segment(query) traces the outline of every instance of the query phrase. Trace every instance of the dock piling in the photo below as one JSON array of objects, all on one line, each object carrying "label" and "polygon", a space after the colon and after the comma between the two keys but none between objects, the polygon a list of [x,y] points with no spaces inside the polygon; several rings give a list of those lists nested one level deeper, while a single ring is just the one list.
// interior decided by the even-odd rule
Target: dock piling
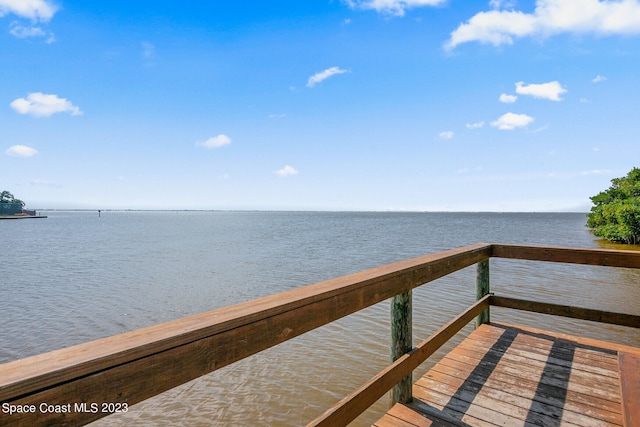
[{"label": "dock piling", "polygon": [[[490,293],[489,259],[487,259],[477,263],[476,280],[476,300],[479,300]],[[488,308],[480,314],[476,319],[476,328],[483,324],[490,323],[490,310]]]},{"label": "dock piling", "polygon": [[[400,357],[412,350],[412,291],[408,290],[393,297],[391,301],[391,332],[390,359],[391,363],[395,362]],[[391,404],[400,403],[408,403],[412,401],[412,375],[410,374],[393,387],[391,394]]]}]

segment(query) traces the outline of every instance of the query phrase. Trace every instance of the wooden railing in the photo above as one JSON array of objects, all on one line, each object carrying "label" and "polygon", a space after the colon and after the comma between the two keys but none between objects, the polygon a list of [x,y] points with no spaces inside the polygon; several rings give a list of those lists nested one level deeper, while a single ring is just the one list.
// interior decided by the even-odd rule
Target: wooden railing
[{"label": "wooden railing", "polygon": [[[490,304],[636,327],[640,327],[640,316],[532,302],[494,296],[489,293],[489,258],[494,257],[634,268],[640,268],[640,252],[609,250],[538,247],[478,243],[465,247],[398,262],[251,301],[0,365],[0,402],[4,411],[0,414],[0,425],[82,425],[100,418],[118,409],[100,405],[118,403],[129,406],[333,321],[393,297],[395,318],[392,322],[394,341],[391,365],[308,425],[317,426],[344,426],[395,386],[394,396],[397,401],[411,400],[411,372],[463,327],[475,318],[480,323],[488,321]],[[416,347],[411,346],[411,290],[417,287],[477,263],[477,302]],[[40,409],[41,402],[65,402],[58,407]]]}]

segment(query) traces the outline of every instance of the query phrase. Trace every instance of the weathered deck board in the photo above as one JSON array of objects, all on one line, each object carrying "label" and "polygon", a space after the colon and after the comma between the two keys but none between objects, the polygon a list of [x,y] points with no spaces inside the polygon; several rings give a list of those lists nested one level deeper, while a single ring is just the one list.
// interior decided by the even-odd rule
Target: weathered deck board
[{"label": "weathered deck board", "polygon": [[620,357],[621,393],[623,397],[623,413],[626,426],[635,426],[640,425],[640,356],[628,353],[621,352]]},{"label": "weathered deck board", "polygon": [[634,425],[640,395],[640,354],[636,348],[529,328],[493,323],[478,328],[413,385],[414,402],[407,405],[396,405],[374,426],[430,426],[434,425],[485,426],[503,425],[512,426],[624,426]]},{"label": "weathered deck board", "polygon": [[424,417],[421,413],[401,404],[396,404],[379,420],[373,425],[376,427],[444,427],[456,427],[460,425],[441,420],[432,420]]}]

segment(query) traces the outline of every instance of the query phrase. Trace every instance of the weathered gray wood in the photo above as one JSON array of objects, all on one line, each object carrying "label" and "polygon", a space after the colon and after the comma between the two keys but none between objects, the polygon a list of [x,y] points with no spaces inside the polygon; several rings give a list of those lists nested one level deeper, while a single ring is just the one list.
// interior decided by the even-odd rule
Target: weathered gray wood
[{"label": "weathered gray wood", "polygon": [[[391,364],[397,360],[412,349],[412,290],[394,296],[391,300],[391,331],[390,358]],[[398,403],[409,403],[412,399],[411,387],[413,382],[411,373],[393,387],[391,394],[391,405]]]},{"label": "weathered gray wood", "polygon": [[[490,288],[489,259],[481,261],[477,264],[476,279],[476,300],[479,300],[490,293]],[[483,324],[490,322],[490,308],[488,308],[476,318],[476,328]]]}]

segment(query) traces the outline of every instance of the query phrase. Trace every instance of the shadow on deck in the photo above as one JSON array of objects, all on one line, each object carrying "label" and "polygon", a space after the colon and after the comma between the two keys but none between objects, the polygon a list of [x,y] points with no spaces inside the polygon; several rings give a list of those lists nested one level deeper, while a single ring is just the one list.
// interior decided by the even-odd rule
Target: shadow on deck
[{"label": "shadow on deck", "polygon": [[413,387],[413,402],[406,404],[395,404],[374,426],[378,427],[399,426],[491,426],[495,425],[518,426],[600,426],[639,425],[640,391],[640,349],[524,327],[493,323],[482,325],[416,382]]}]

